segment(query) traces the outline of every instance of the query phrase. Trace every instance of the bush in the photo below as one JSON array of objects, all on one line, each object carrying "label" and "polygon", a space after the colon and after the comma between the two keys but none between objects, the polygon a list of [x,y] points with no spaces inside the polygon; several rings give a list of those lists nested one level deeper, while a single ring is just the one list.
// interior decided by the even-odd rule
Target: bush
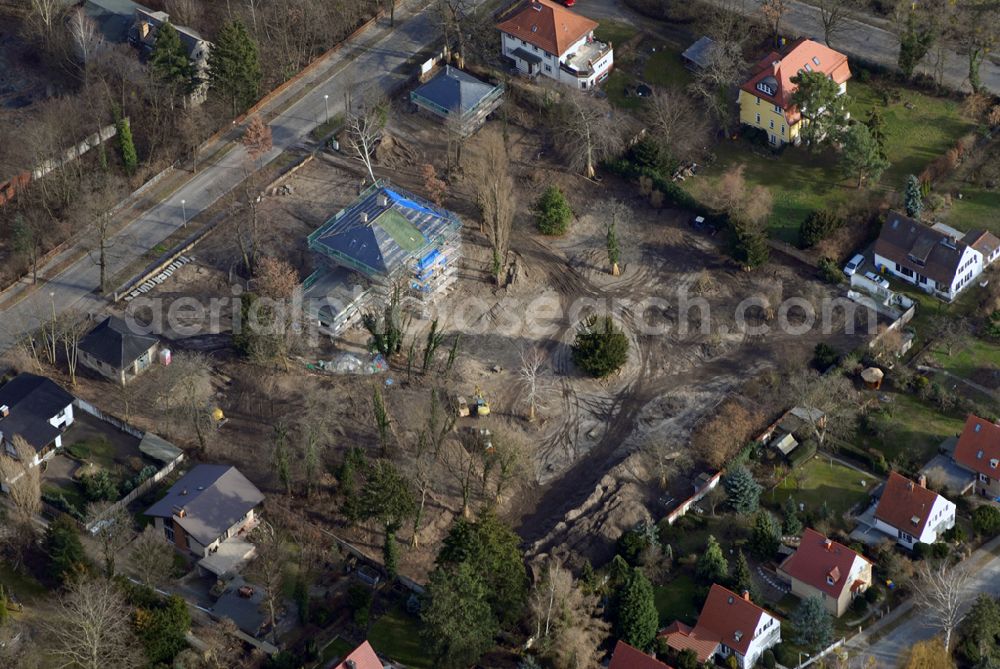
[{"label": "bush", "polygon": [[877,588],[873,585],[867,588],[864,593],[864,598],[867,604],[873,604],[877,601],[879,597]]},{"label": "bush", "polygon": [[822,372],[837,363],[839,357],[835,349],[824,342],[821,342],[816,345],[811,363],[814,368]]},{"label": "bush", "polygon": [[867,609],[868,603],[864,597],[855,597],[851,603],[850,608],[853,614],[860,615],[864,613]]},{"label": "bush", "polygon": [[572,216],[572,212],[562,192],[555,186],[549,186],[544,192],[537,202],[535,209],[537,226],[542,233],[548,235],[561,235],[566,233]]},{"label": "bush", "polygon": [[829,283],[838,284],[844,283],[846,279],[840,267],[833,259],[824,257],[819,260],[818,265],[822,278]]},{"label": "bush", "polygon": [[977,507],[972,516],[974,532],[979,536],[989,538],[994,536],[1000,532],[1000,510],[990,505],[985,505]]},{"label": "bush", "polygon": [[776,669],[776,658],[774,652],[770,649],[766,649],[762,655],[762,666],[766,669]]},{"label": "bush", "polygon": [[966,538],[966,534],[964,529],[960,525],[956,524],[951,528],[945,531],[943,535],[943,539],[948,542],[959,543],[964,542]]},{"label": "bush", "polygon": [[572,350],[572,359],[575,364],[592,376],[599,378],[605,377],[617,371],[628,361],[629,341],[623,331],[615,326],[613,319],[609,316],[590,316],[580,326]]},{"label": "bush", "polygon": [[807,439],[787,456],[790,465],[793,469],[797,468],[815,456],[817,452],[817,443],[811,439]]},{"label": "bush", "polygon": [[80,477],[79,481],[86,499],[91,502],[106,501],[115,501],[118,497],[118,487],[109,473],[104,469],[92,474],[86,474]]},{"label": "bush", "polygon": [[647,135],[634,144],[628,151],[627,158],[635,165],[640,168],[649,168],[663,174],[666,169],[666,161],[659,144],[653,140]]},{"label": "bush", "polygon": [[90,449],[85,442],[77,442],[66,447],[65,446],[64,452],[73,458],[80,460],[86,460],[90,455]]},{"label": "bush", "polygon": [[811,213],[800,225],[799,242],[801,248],[809,248],[826,238],[844,224],[843,218],[833,212],[826,210],[818,210]]},{"label": "bush", "polygon": [[352,611],[355,624],[360,627],[365,628],[368,623],[369,615],[373,597],[371,589],[364,584],[355,582],[349,588],[347,594],[347,600],[348,608]]}]

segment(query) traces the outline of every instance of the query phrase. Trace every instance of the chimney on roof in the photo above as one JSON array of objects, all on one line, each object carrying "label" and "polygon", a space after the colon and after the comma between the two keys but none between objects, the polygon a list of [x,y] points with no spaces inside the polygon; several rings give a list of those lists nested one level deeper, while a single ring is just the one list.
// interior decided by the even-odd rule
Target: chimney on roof
[{"label": "chimney on roof", "polygon": [[367,223],[369,218],[367,212],[361,212],[359,218],[360,216],[360,221],[363,223]]},{"label": "chimney on roof", "polygon": [[926,488],[926,475],[924,474],[920,474],[918,481],[919,486],[923,488]]},{"label": "chimney on roof", "polygon": [[833,550],[832,549],[833,543],[831,539],[827,538],[826,538],[824,542],[824,546],[827,551]]},{"label": "chimney on roof", "polygon": [[10,411],[9,406],[5,404],[6,405],[0,405],[0,420],[9,416]]},{"label": "chimney on roof", "polygon": [[383,194],[380,194],[378,199],[378,203],[380,207],[387,207],[388,205],[388,198],[386,194],[382,193]]},{"label": "chimney on roof", "polygon": [[908,480],[907,483],[907,487],[908,491],[912,492],[914,488],[914,483],[912,480]]},{"label": "chimney on roof", "polygon": [[183,488],[180,493],[182,496],[186,496],[188,494],[188,490],[185,488]]},{"label": "chimney on roof", "polygon": [[748,590],[743,590],[742,594],[742,598],[747,601],[751,601],[750,594]]}]

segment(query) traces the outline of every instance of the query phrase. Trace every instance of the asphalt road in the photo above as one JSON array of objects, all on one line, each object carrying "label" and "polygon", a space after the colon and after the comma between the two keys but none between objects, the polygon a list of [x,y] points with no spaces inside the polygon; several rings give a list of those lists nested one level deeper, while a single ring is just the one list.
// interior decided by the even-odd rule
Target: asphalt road
[{"label": "asphalt road", "polygon": [[[881,667],[896,667],[916,642],[932,638],[941,634],[941,630],[933,625],[933,616],[921,610],[912,613],[913,604],[911,602],[900,606],[899,613],[908,617],[873,644],[868,645],[867,638],[870,633],[885,625],[892,626],[894,616],[890,614],[886,620],[848,642],[847,646],[853,655],[852,667],[863,669],[865,657],[874,657]],[[1000,555],[993,554],[1000,545],[1000,536],[990,541],[970,557],[967,563],[974,573],[963,592],[963,616],[979,594],[986,593],[995,596],[1000,595]]]},{"label": "asphalt road", "polygon": [[[271,121],[273,149],[260,159],[263,164],[271,162],[286,150],[302,143],[312,129],[325,120],[328,106],[331,117],[344,111],[344,91],[353,89],[355,101],[369,90],[387,92],[409,75],[399,68],[406,60],[440,39],[432,11],[421,11],[424,0],[406,4],[396,11],[395,28],[390,28],[386,19],[331,56],[328,65],[312,77],[307,77],[260,112],[266,116],[269,110],[278,108],[297,92],[319,80],[314,89]],[[247,169],[253,167],[242,145],[238,144],[225,155],[206,165],[177,191],[146,211],[113,238],[109,252],[108,276],[114,276],[183,226],[185,222],[208,208],[243,181]],[[75,309],[81,312],[97,312],[105,306],[106,300],[93,292],[99,287],[99,268],[90,257],[85,256],[14,305],[0,311],[0,351],[8,349],[20,335],[40,326],[52,313]]]}]

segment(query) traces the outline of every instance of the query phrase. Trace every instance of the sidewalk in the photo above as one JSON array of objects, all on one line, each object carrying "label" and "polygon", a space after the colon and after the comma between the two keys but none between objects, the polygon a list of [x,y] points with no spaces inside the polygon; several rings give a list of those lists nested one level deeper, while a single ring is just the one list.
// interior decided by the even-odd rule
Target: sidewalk
[{"label": "sidewalk", "polygon": [[[424,0],[407,0],[397,8],[395,27],[389,27],[386,18],[374,22],[367,30],[311,67],[309,73],[255,111],[268,121],[272,131],[273,149],[260,159],[259,166],[270,163],[287,150],[300,144],[319,123],[326,121],[327,101],[330,117],[343,112],[343,91],[357,88],[356,96],[366,90],[389,92],[412,74],[404,67],[413,56],[436,42],[439,32]],[[177,169],[126,205],[116,219],[122,229],[113,236],[108,253],[108,276],[115,276],[237,187],[254,166],[237,140],[241,129],[235,127],[202,148],[202,155],[213,156],[196,175]],[[107,299],[94,293],[99,287],[99,268],[79,245],[62,253],[39,270],[40,285],[19,289],[17,303],[6,302],[0,320],[0,351],[6,350],[23,334],[40,326],[55,311],[59,313],[72,309],[99,314],[107,305]]]}]

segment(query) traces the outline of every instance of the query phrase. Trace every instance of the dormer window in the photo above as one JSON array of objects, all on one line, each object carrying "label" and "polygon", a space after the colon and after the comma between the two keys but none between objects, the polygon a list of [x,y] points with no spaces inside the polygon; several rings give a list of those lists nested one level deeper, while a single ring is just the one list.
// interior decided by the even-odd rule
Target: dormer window
[{"label": "dormer window", "polygon": [[1000,460],[994,458],[990,460],[990,467],[994,469],[996,469],[1000,464]]},{"label": "dormer window", "polygon": [[826,580],[827,584],[831,586],[835,585],[835,581],[832,575],[827,574]]},{"label": "dormer window", "polygon": [[978,433],[981,431],[982,425],[978,423],[976,423],[974,428],[974,432]]},{"label": "dormer window", "polygon": [[769,96],[773,96],[774,92],[768,85],[760,81],[757,85],[757,89],[762,92]]},{"label": "dormer window", "polygon": [[919,526],[920,522],[920,517],[918,516],[912,516],[911,519],[911,523],[915,526]]},{"label": "dormer window", "polygon": [[984,453],[985,452],[981,449],[977,451],[976,458],[981,460],[983,457]]},{"label": "dormer window", "polygon": [[807,72],[811,72],[813,71],[810,65],[808,63],[805,65],[805,69]]},{"label": "dormer window", "polygon": [[820,66],[820,62],[818,58],[814,56],[812,59],[813,63],[817,66]]},{"label": "dormer window", "polygon": [[738,642],[742,639],[743,633],[742,631],[738,630],[734,632],[734,638],[736,642]]}]

